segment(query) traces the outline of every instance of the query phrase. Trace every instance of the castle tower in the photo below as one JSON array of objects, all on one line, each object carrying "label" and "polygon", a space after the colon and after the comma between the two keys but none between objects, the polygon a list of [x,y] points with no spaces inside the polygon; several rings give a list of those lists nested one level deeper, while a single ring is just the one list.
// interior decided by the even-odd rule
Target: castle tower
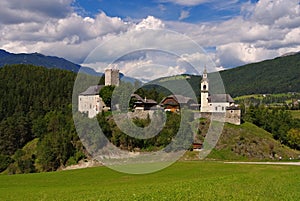
[{"label": "castle tower", "polygon": [[105,69],[105,86],[109,86],[110,85],[115,86],[119,86],[119,79],[120,81],[119,75],[119,71],[118,69],[114,69],[108,68],[110,69]]},{"label": "castle tower", "polygon": [[201,105],[200,112],[208,112],[210,111],[209,106],[208,100],[209,94],[209,80],[208,80],[206,67],[205,66],[203,73],[201,83]]}]

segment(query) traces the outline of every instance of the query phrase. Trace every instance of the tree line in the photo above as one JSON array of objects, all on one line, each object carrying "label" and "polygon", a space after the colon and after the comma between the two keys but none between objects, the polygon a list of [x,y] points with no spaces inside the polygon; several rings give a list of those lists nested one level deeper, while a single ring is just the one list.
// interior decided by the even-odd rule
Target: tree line
[{"label": "tree line", "polygon": [[250,122],[258,126],[271,133],[275,139],[279,141],[283,144],[288,146],[294,149],[300,150],[300,119],[293,118],[290,112],[284,108],[280,108],[268,107],[262,104],[254,106],[252,103],[249,107],[245,107],[242,103],[241,107],[242,111],[242,120],[245,121]]}]

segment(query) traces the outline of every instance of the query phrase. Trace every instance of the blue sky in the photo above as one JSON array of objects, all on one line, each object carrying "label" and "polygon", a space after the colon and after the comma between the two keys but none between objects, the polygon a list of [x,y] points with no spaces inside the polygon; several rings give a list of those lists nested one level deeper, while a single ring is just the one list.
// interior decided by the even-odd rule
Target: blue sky
[{"label": "blue sky", "polygon": [[[74,4],[78,9],[79,13],[80,11],[83,16],[94,16],[102,11],[111,16],[117,16],[123,19],[131,18],[132,19],[141,19],[145,18],[150,15],[163,20],[180,21],[194,23],[212,21],[220,21],[234,17],[240,15],[241,11],[241,5],[249,0],[243,0],[214,1],[208,1],[202,4],[190,5],[188,3],[185,5],[181,4],[173,3],[169,1],[149,0],[133,0],[129,1],[115,0],[77,0]],[[184,18],[180,20],[180,17],[182,12],[186,13],[186,16],[181,16]],[[252,0],[252,3],[257,2]]]},{"label": "blue sky", "polygon": [[[131,56],[132,61],[121,61],[118,67],[122,67],[124,72],[130,72],[143,66],[153,66],[155,62],[160,62],[166,69],[154,73],[151,79],[160,75],[166,76],[172,73],[190,73],[181,66],[184,60],[196,66],[212,64],[210,71],[221,70],[277,57],[287,53],[300,51],[300,0],[148,0],[51,0],[28,0],[24,1],[14,0],[0,0],[0,48],[15,53],[25,52],[26,53],[37,52],[47,55],[62,57],[76,63],[89,66],[101,71],[116,59],[131,51],[136,51],[140,48],[155,48],[169,51],[178,54],[178,60],[170,63],[168,58],[162,58],[158,55],[143,53],[140,58]],[[102,54],[97,54],[99,59],[97,62],[91,54],[98,51]],[[192,44],[196,44],[197,48]]]}]

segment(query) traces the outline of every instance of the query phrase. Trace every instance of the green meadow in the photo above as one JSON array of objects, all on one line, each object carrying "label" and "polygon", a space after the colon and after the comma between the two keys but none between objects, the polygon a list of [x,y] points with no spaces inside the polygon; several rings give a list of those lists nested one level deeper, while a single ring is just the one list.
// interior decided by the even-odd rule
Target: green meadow
[{"label": "green meadow", "polygon": [[99,167],[55,172],[17,175],[0,175],[0,200],[102,200],[211,200],[300,200],[300,166],[278,165],[230,164],[226,164],[222,162],[196,161],[182,161],[174,164],[165,169],[155,173],[140,175],[131,175],[117,172],[105,167]]},{"label": "green meadow", "polygon": [[290,110],[291,114],[293,117],[293,118],[300,119],[300,110]]}]

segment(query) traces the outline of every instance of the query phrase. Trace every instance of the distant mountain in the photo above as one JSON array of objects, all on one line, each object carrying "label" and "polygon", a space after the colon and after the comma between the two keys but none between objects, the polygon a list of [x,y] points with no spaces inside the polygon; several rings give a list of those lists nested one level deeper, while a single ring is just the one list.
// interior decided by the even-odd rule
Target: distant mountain
[{"label": "distant mountain", "polygon": [[[242,66],[222,71],[219,72],[225,88],[226,93],[229,93],[233,97],[252,94],[273,94],[277,93],[300,92],[300,53],[295,53],[290,55],[282,56],[277,58],[256,63],[249,64]],[[164,83],[164,85],[176,85],[179,92],[185,95],[185,89],[183,89],[181,82],[184,82],[186,77],[187,77],[186,81],[191,85],[197,96],[200,96],[200,86],[201,76],[199,75],[179,75],[175,76],[156,79],[153,83]],[[210,82],[210,90],[217,93],[224,93],[218,91],[220,84],[217,73],[215,72],[208,75]],[[150,89],[154,88],[167,95],[170,93],[164,88],[153,86],[144,87]]]},{"label": "distant mountain", "polygon": [[300,52],[290,52],[286,53],[280,56],[281,57],[289,56],[297,54],[299,54]]},{"label": "distant mountain", "polygon": [[219,72],[223,80],[226,92],[231,94],[232,96],[236,96],[252,94],[270,94],[279,93],[296,92],[300,92],[300,53],[295,53],[295,54],[278,57],[277,58],[260,62],[246,65],[223,71]]},{"label": "distant mountain", "polygon": [[6,65],[17,64],[28,64],[38,66],[43,66],[49,68],[57,68],[74,72],[78,72],[81,66],[77,64],[75,64],[62,58],[51,56],[47,56],[37,53],[33,53],[29,54],[23,53],[18,54],[10,53],[4,50],[0,50],[0,66],[2,67]]},{"label": "distant mountain", "polygon": [[[103,76],[103,73],[96,72],[94,69],[87,67],[82,66],[78,64],[73,63],[63,58],[61,58],[53,56],[46,56],[42,54],[38,53],[24,53],[16,54],[8,52],[4,50],[0,49],[0,68],[6,65],[19,64],[27,64],[37,66],[42,66],[50,69],[54,68],[71,71],[75,73],[82,72],[83,72],[90,75],[99,76]],[[138,80],[128,77],[124,76],[121,72],[120,77],[123,81],[133,83]]]}]

